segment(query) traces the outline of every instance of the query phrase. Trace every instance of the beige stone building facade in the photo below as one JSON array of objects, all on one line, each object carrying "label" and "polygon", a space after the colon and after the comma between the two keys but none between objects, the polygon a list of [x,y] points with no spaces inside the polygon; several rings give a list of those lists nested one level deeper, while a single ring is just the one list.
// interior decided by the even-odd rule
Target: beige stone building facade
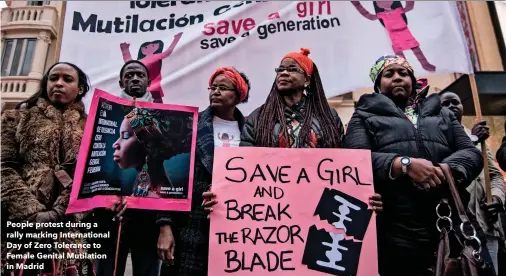
[{"label": "beige stone building facade", "polygon": [[[43,74],[47,67],[58,60],[60,40],[63,22],[64,1],[46,1],[5,1],[8,6],[2,9],[1,14],[1,82],[0,87],[2,106],[6,108],[12,108],[15,104],[36,92]],[[490,10],[490,3],[478,1],[472,2],[461,2],[461,14],[465,19],[463,23],[468,35],[468,42],[476,69],[480,71],[504,71],[503,62],[506,54],[500,45],[504,45],[504,41],[498,41],[497,29],[494,25]],[[329,99],[330,105],[337,110],[345,123],[349,121],[353,113],[355,103],[363,94],[372,92],[372,87]],[[441,91],[457,79],[456,74],[445,74],[428,76],[431,93]],[[491,123],[493,136],[490,141],[493,151],[498,147],[500,139],[504,133],[502,125],[506,117],[502,116],[486,117]],[[499,25],[506,31],[506,2],[497,2],[495,11],[502,20]],[[464,119],[468,125],[472,124],[474,117],[469,117]]]},{"label": "beige stone building facade", "polygon": [[2,104],[5,104],[4,108],[10,108],[20,101],[25,99],[37,91],[41,79],[47,66],[56,61],[57,43],[62,24],[61,18],[64,1],[7,1],[7,7],[2,8],[1,15],[1,43],[0,47],[2,51],[1,60],[1,82],[0,87]]},{"label": "beige stone building facade", "polygon": [[[476,49],[477,60],[475,66],[478,71],[505,71],[506,61],[506,1],[485,2],[475,1],[470,2],[466,2],[469,19]],[[502,138],[505,134],[504,125],[506,118],[506,112],[495,116],[484,116],[483,118],[490,127],[490,132],[491,136],[487,141],[495,157],[495,153],[501,144]],[[466,127],[471,128],[475,120],[475,116],[467,116],[463,118],[463,122]],[[495,18],[491,18],[491,8],[495,13]],[[502,93],[506,96],[506,87],[502,87]],[[481,102],[481,107],[492,103]]]}]

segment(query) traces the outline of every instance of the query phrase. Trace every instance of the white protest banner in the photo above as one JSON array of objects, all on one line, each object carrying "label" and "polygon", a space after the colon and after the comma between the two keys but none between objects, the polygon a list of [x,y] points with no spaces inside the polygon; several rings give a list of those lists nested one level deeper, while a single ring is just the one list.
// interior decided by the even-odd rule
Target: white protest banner
[{"label": "white protest banner", "polygon": [[[466,45],[455,3],[446,1],[432,1],[428,2],[400,1],[349,2],[341,1],[244,1],[240,2],[220,1],[102,1],[98,2],[70,1],[67,4],[60,60],[76,63],[90,76],[93,87],[119,94],[120,90],[118,83],[120,67],[129,59],[138,59],[148,65],[152,81],[150,89],[154,96],[161,95],[164,103],[187,105],[205,108],[208,104],[208,77],[220,66],[233,66],[247,75],[251,82],[250,101],[239,107],[246,115],[263,103],[271,89],[275,76],[274,69],[286,53],[305,47],[311,50],[310,56],[318,66],[327,96],[331,97],[373,85],[369,77],[369,70],[378,57],[396,52],[404,54],[413,67],[417,76],[448,72],[471,73],[471,68]],[[92,93],[84,99],[88,110]]]}]

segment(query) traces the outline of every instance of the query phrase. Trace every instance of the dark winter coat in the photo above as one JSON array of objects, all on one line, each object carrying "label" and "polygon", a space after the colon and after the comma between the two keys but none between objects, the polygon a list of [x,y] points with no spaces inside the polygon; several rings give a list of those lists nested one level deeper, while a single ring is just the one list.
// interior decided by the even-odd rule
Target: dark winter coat
[{"label": "dark winter coat", "polygon": [[[6,221],[21,222],[31,220],[39,213],[52,211],[52,222],[78,221],[81,216],[64,214],[69,202],[72,184],[62,183],[55,177],[55,172],[63,170],[72,178],[74,174],[75,165],[83,135],[84,128],[87,116],[84,112],[84,106],[82,102],[75,103],[63,111],[58,109],[45,99],[40,98],[35,106],[25,109],[4,111],[2,115],[1,138],[1,196],[2,222],[2,255],[10,251],[4,247],[6,241],[5,234],[14,232],[14,228],[6,228]],[[56,275],[65,275],[65,266],[70,264],[62,261]],[[65,239],[61,241],[69,243],[79,243],[83,241],[77,239],[72,240]],[[77,231],[77,229],[57,228],[58,231]],[[52,244],[53,240],[40,239],[39,242]],[[31,254],[38,250],[32,249]],[[37,232],[33,228],[31,232]],[[24,243],[29,241],[25,238]],[[12,252],[18,254],[23,252]]]},{"label": "dark winter coat", "polygon": [[418,190],[407,176],[402,176],[392,181],[390,177],[392,162],[396,156],[407,156],[413,158],[422,158],[435,163],[445,163],[449,165],[463,195],[467,185],[478,176],[483,168],[483,162],[480,152],[473,144],[461,125],[447,108],[442,108],[439,95],[432,95],[421,101],[418,107],[418,121],[416,127],[389,98],[379,93],[362,95],[349,123],[345,140],[345,147],[355,149],[370,149],[372,153],[372,161],[375,191],[382,195],[384,210],[378,217],[378,233],[379,255],[388,256],[410,252],[429,258],[433,255],[438,235],[436,228],[436,219],[435,208],[442,196],[444,189],[438,189],[428,192]]},{"label": "dark winter coat", "polygon": [[[209,232],[210,226],[207,215],[202,206],[202,194],[210,189],[212,182],[212,176],[215,144],[214,146],[213,111],[209,106],[207,109],[199,113],[198,127],[194,176],[192,199],[192,210],[189,214],[185,213],[173,213],[172,220],[172,227],[175,238],[175,264],[171,266],[163,266],[161,275],[196,276],[207,276],[208,264]],[[244,117],[240,111],[236,108],[234,116],[239,124],[239,129],[242,129],[244,125]]]}]

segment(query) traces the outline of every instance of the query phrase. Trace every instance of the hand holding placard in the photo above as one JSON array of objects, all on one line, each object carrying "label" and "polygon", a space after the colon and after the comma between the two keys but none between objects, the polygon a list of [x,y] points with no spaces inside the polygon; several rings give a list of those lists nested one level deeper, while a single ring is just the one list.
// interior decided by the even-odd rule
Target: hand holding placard
[{"label": "hand holding placard", "polygon": [[121,199],[113,204],[109,209],[110,210],[115,213],[113,220],[117,219],[121,221],[123,217],[122,216],[126,210],[127,206],[127,202],[126,201],[122,196]]},{"label": "hand holding placard", "polygon": [[[203,197],[203,201],[202,206],[204,206],[204,209],[205,211],[210,213],[211,212],[213,211],[212,206],[214,206],[217,202],[218,201],[214,199],[216,196],[217,195],[212,192],[208,191],[209,192],[204,192],[202,196]],[[207,218],[209,219],[209,214],[208,214]]]},{"label": "hand holding placard", "polygon": [[369,202],[372,207],[372,208],[375,212],[379,212],[383,211],[383,203],[381,197],[381,195],[376,193],[377,194],[372,195],[369,199],[370,200]]}]

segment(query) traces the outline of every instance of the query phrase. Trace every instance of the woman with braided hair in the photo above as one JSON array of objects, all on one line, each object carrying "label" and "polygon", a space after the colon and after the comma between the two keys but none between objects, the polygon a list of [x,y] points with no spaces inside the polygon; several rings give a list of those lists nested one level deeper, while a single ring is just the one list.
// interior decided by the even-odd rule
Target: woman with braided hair
[{"label": "woman with braided hair", "polygon": [[342,147],[344,131],[343,125],[336,111],[330,107],[327,101],[317,67],[309,57],[309,49],[302,48],[300,53],[294,52],[285,55],[276,71],[276,78],[265,104],[253,111],[245,124],[241,138],[241,146],[275,147],[288,148],[338,148]]},{"label": "woman with braided hair", "polygon": [[[254,147],[307,148],[342,148],[344,136],[343,125],[336,111],[330,107],[327,101],[317,67],[308,56],[310,50],[302,48],[300,53],[295,52],[289,53],[283,57],[279,67],[275,69],[277,74],[269,96],[264,104],[251,113],[242,130],[240,145]],[[203,209],[210,213],[217,202],[215,199],[216,195],[212,192],[205,192],[203,196],[205,200]],[[373,210],[382,211],[381,197],[378,193],[370,197],[370,202]]]}]

